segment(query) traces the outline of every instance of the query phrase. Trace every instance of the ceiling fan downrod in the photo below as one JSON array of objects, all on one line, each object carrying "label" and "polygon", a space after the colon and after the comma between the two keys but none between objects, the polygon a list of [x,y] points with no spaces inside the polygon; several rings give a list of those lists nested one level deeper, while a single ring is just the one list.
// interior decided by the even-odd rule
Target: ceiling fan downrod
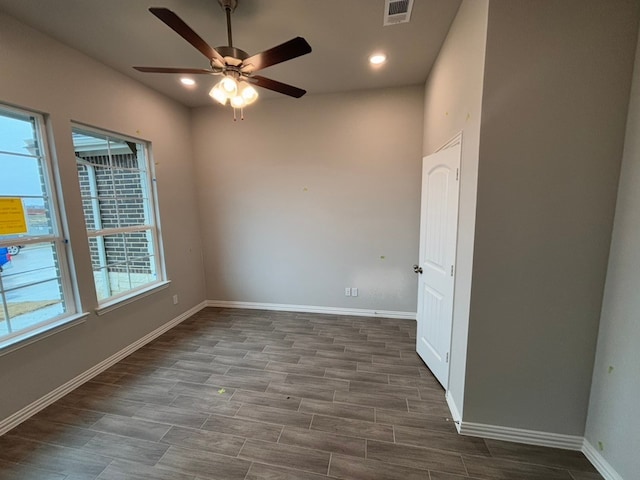
[{"label": "ceiling fan downrod", "polygon": [[227,27],[228,41],[228,46],[233,47],[232,31],[231,26],[231,13],[235,10],[237,6],[238,0],[218,0],[221,7],[225,10],[226,16]]}]

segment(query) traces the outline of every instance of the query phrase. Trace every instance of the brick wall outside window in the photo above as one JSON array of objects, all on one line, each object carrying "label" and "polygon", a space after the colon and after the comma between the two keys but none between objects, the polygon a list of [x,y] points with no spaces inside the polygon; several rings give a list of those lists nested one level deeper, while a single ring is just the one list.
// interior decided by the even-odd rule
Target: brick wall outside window
[{"label": "brick wall outside window", "polygon": [[[141,179],[137,156],[133,154],[112,155],[113,166],[109,166],[109,156],[78,156],[94,166],[100,215],[102,222],[102,228],[114,228],[146,224],[144,204],[142,197],[145,193]],[[148,259],[149,249],[149,241],[144,231],[104,237],[104,247],[108,264],[121,263],[110,268],[110,272],[127,272],[125,246],[122,235],[126,234],[130,273],[152,273],[152,260]],[[94,201],[91,197],[91,184],[89,176],[89,167],[78,164],[78,173],[86,224],[89,229],[96,229],[93,208]],[[100,257],[97,238],[90,238],[89,241],[92,264],[95,270],[100,267]]]}]

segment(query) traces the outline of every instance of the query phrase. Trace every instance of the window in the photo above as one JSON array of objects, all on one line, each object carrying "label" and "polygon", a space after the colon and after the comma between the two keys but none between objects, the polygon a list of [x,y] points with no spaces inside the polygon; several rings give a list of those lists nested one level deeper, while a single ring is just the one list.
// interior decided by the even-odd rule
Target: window
[{"label": "window", "polygon": [[76,311],[66,258],[67,248],[60,227],[60,219],[54,192],[47,147],[44,141],[44,121],[40,115],[0,106],[0,343],[1,347],[40,331],[44,328],[65,320]]},{"label": "window", "polygon": [[80,127],[73,129],[73,139],[84,214],[89,242],[94,280],[100,306],[129,295],[163,281],[152,182],[147,145],[135,140]]}]

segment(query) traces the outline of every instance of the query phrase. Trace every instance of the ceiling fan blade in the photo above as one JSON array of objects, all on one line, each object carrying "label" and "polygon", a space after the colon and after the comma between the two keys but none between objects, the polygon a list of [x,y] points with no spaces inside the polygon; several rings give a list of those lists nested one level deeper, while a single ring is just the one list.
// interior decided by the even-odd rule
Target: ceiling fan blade
[{"label": "ceiling fan blade", "polygon": [[296,98],[299,98],[306,94],[306,90],[264,77],[260,76],[254,76],[247,78],[251,83],[260,87],[264,88]]},{"label": "ceiling fan blade", "polygon": [[150,73],[167,73],[190,74],[214,74],[215,72],[211,70],[205,69],[190,68],[186,68],[160,67],[143,67],[135,66],[134,69],[141,72]]},{"label": "ceiling fan blade", "polygon": [[210,60],[214,59],[224,63],[222,56],[212,47],[207,44],[203,39],[172,11],[166,8],[156,7],[150,7],[149,11],[177,33],[198,50]]},{"label": "ceiling fan blade", "polygon": [[242,72],[254,72],[279,63],[310,53],[312,49],[305,39],[301,37],[295,37],[295,38],[275,47],[254,55],[244,60],[242,64]]}]

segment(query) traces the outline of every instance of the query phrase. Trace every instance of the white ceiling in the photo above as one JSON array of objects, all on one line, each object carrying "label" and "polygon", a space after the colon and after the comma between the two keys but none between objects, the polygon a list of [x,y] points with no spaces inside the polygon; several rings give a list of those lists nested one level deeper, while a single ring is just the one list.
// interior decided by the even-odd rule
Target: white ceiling
[{"label": "white ceiling", "polygon": [[[233,41],[235,46],[251,54],[260,52],[298,36],[304,37],[314,49],[310,54],[263,70],[261,75],[305,89],[310,93],[323,93],[418,84],[424,82],[462,0],[415,0],[410,23],[383,27],[384,0],[239,0],[237,9],[232,15]],[[142,73],[132,70],[132,66],[209,68],[207,59],[147,10],[151,6],[170,8],[212,46],[227,45],[226,22],[225,15],[217,0],[152,0],[88,0],[0,0],[0,10],[117,70],[173,98],[187,106],[211,105],[212,101],[207,94],[217,78],[209,76],[197,76],[198,86],[188,89],[180,84],[178,75]],[[366,60],[373,51],[384,51],[389,59],[382,68],[372,69]],[[261,97],[280,96],[265,90],[260,89]]]}]

